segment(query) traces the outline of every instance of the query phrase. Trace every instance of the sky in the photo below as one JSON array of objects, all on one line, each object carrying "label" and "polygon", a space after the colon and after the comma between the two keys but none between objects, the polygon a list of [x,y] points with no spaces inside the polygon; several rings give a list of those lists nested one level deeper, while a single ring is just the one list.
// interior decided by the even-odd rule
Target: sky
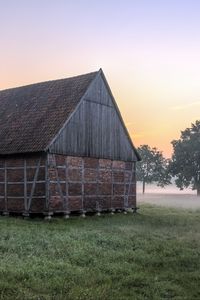
[{"label": "sky", "polygon": [[200,0],[170,0],[166,1],[158,0],[34,0],[0,0],[0,90],[12,87],[43,81],[67,77],[94,71],[102,67],[129,132],[135,146],[146,144],[161,150],[166,157],[170,157],[172,152],[171,141],[180,137],[180,132],[200,118],[200,17]]}]

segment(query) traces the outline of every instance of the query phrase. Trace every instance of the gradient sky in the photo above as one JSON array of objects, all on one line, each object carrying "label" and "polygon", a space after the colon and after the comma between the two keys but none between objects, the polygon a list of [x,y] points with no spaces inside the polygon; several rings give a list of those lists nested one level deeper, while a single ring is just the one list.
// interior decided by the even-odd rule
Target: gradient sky
[{"label": "gradient sky", "polygon": [[66,77],[97,70],[101,67],[104,71],[128,129],[135,145],[146,144],[157,147],[164,152],[166,157],[170,156],[172,149],[170,142],[180,136],[180,130],[183,130],[200,117],[200,0],[170,0],[166,1],[158,0],[97,0],[0,0],[0,89],[23,85],[31,83]]}]

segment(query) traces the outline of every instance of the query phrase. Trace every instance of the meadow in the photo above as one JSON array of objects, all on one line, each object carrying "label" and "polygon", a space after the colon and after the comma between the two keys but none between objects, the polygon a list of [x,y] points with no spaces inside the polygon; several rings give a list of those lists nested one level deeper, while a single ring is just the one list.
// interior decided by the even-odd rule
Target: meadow
[{"label": "meadow", "polygon": [[200,299],[200,233],[199,229],[200,211],[183,210],[142,204],[138,213],[125,215],[118,213],[113,216],[106,214],[100,217],[92,216],[82,219],[78,217],[73,217],[68,220],[56,218],[49,222],[39,219],[22,220],[22,218],[0,217],[0,299],[36,299],[99,300],[175,299],[186,300]]}]

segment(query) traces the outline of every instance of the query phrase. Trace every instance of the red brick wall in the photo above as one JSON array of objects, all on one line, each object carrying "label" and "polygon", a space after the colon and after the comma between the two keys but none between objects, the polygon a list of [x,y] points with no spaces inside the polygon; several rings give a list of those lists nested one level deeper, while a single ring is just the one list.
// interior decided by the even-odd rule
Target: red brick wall
[{"label": "red brick wall", "polygon": [[[6,157],[0,159],[0,211],[17,212],[22,213],[26,211],[25,202],[25,198],[27,203],[29,200],[33,186],[34,177],[36,172],[37,165],[40,158],[40,165],[31,203],[30,208],[30,212],[40,212],[44,211],[45,207],[45,164],[46,158],[38,155],[28,155],[30,156],[18,157],[14,158]],[[24,187],[26,182],[26,188]]]},{"label": "red brick wall", "polygon": [[113,161],[105,159],[86,158],[55,155],[49,155],[49,188],[50,210],[55,211],[91,211],[113,209],[136,208],[136,188],[134,163],[118,161]]},{"label": "red brick wall", "polygon": [[[0,159],[0,211],[17,212],[23,213],[28,209],[24,202],[28,203],[33,190],[33,193],[30,208],[27,212],[41,213],[49,211],[57,212],[78,211],[92,211],[114,209],[122,209],[130,207],[136,207],[135,169],[133,163],[118,161],[113,161],[105,159],[85,158],[48,154],[47,161],[45,156],[33,155],[21,157]],[[33,183],[37,172],[38,161],[40,161],[35,187]],[[7,183],[5,188],[5,175]],[[46,161],[48,165],[48,171],[46,174],[47,166]]]}]

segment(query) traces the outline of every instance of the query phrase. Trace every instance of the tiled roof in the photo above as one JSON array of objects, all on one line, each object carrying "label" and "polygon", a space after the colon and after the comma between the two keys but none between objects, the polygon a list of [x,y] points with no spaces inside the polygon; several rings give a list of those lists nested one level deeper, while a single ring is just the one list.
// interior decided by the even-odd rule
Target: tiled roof
[{"label": "tiled roof", "polygon": [[16,88],[4,90],[0,91],[0,154],[22,153],[44,151],[49,144],[64,124],[74,110],[86,91],[89,85],[96,75],[97,72],[87,74],[65,79],[44,82]]}]

